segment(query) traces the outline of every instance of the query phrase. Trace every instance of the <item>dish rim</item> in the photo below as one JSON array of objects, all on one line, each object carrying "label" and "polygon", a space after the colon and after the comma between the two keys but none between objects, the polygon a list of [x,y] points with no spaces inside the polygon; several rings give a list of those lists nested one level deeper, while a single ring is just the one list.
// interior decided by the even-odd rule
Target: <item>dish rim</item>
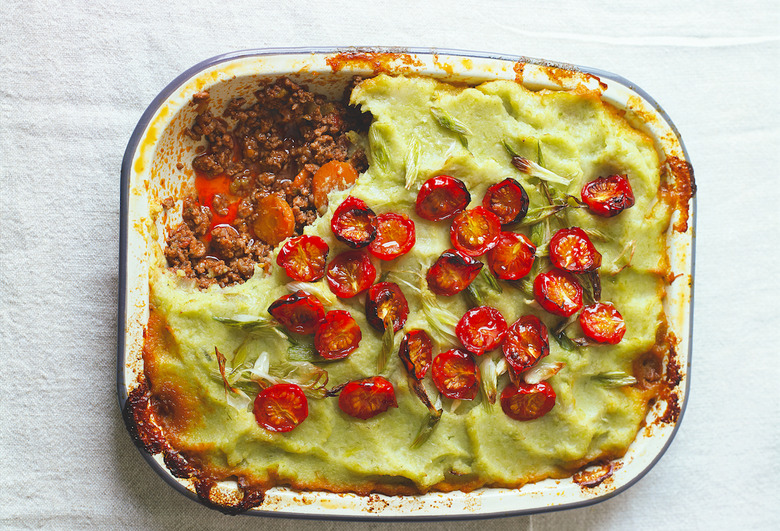
[{"label": "dish rim", "polygon": [[[122,159],[120,175],[120,218],[117,339],[117,396],[121,417],[128,397],[125,369],[126,352],[127,274],[130,177],[135,154],[147,128],[161,105],[185,82],[200,72],[222,63],[242,58],[306,54],[323,55],[345,53],[374,53],[431,55],[447,55],[456,57],[518,62],[579,72],[619,83],[645,99],[672,130],[687,163],[691,165],[689,155],[679,131],[664,109],[648,94],[637,85],[624,77],[601,69],[529,57],[447,48],[358,46],[354,47],[336,47],[292,47],[245,49],[217,55],[199,62],[178,75],[161,90],[143,112],[130,137]],[[689,222],[691,234],[690,253],[690,295],[688,305],[688,345],[685,361],[684,393],[678,418],[663,446],[645,468],[624,484],[608,492],[589,499],[548,506],[487,513],[428,515],[385,515],[374,513],[345,515],[327,514],[323,515],[255,509],[242,513],[257,516],[314,520],[355,521],[448,521],[502,518],[586,507],[605,501],[627,490],[644,477],[664,455],[674,439],[684,416],[690,388],[695,284],[696,212],[696,195],[691,198]],[[204,506],[211,507],[179,482],[152,455],[135,445],[145,460],[162,479],[177,491]]]}]

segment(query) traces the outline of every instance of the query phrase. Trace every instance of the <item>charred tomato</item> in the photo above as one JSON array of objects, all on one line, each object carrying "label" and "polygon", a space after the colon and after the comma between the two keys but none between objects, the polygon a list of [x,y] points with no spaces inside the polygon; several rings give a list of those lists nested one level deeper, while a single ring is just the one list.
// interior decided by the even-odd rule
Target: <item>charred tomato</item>
[{"label": "charred tomato", "polygon": [[479,273],[483,265],[481,262],[454,249],[444,251],[429,270],[426,276],[427,284],[430,290],[437,295],[450,296],[455,295],[469,286]]},{"label": "charred tomato", "polygon": [[544,381],[533,385],[522,383],[518,385],[510,384],[503,389],[500,399],[502,409],[506,415],[515,420],[526,421],[540,418],[549,412],[555,406],[556,394],[548,382]]},{"label": "charred tomato", "polygon": [[584,307],[579,318],[580,324],[586,337],[594,341],[602,343],[615,344],[619,343],[625,334],[626,330],[625,322],[622,316],[611,302],[596,302],[598,303]]},{"label": "charred tomato", "polygon": [[314,345],[316,350],[323,358],[333,360],[344,358],[357,349],[362,338],[362,334],[359,326],[349,312],[344,310],[332,310],[327,313],[316,331]]},{"label": "charred tomato", "polygon": [[468,310],[456,325],[456,335],[466,349],[474,354],[479,355],[498,347],[504,339],[507,332],[507,323],[499,310],[486,306],[482,306]]},{"label": "charred tomato", "polygon": [[456,399],[472,400],[476,397],[479,389],[479,375],[473,354],[460,349],[453,349],[440,354],[432,362],[432,374],[434,383],[439,391],[447,398]]},{"label": "charred tomato", "polygon": [[482,203],[484,207],[496,215],[502,225],[507,225],[521,221],[527,213],[529,204],[529,198],[523,187],[514,179],[509,178],[490,186],[487,190]]},{"label": "charred tomato", "polygon": [[268,311],[271,315],[291,332],[302,334],[312,334],[316,332],[320,322],[324,319],[325,315],[324,309],[322,303],[315,297],[306,293],[305,291],[300,290],[292,294],[279,298],[269,306]]},{"label": "charred tomato", "polygon": [[419,216],[430,221],[439,221],[451,218],[466,208],[472,199],[465,184],[458,179],[445,175],[440,175],[428,179],[422,186],[418,194],[416,202],[416,211]]},{"label": "charred tomato", "polygon": [[415,226],[413,221],[405,215],[393,213],[387,213],[377,216],[376,223],[377,228],[376,236],[369,246],[369,252],[374,256],[382,260],[392,260],[409,252],[414,245],[416,240]]},{"label": "charred tomato", "polygon": [[303,422],[308,417],[308,404],[306,396],[297,384],[276,384],[261,391],[256,397],[253,410],[257,423],[266,430],[274,432],[289,432]]},{"label": "charred tomato", "polygon": [[398,354],[409,374],[418,380],[423,379],[431,365],[432,359],[433,344],[429,335],[424,330],[416,329],[406,333],[400,345]]},{"label": "charred tomato", "polygon": [[519,318],[508,330],[503,345],[503,353],[506,360],[515,373],[519,374],[533,366],[538,360],[549,354],[549,342],[547,328],[537,316],[527,315]]},{"label": "charred tomato", "polygon": [[464,254],[471,256],[481,256],[494,247],[498,241],[501,231],[501,225],[497,216],[482,206],[478,206],[473,209],[466,210],[456,215],[452,222],[450,230],[450,237],[453,245]]},{"label": "charred tomato", "polygon": [[551,239],[549,245],[549,252],[552,263],[557,268],[577,273],[595,271],[601,264],[602,257],[593,244],[587,234],[580,227],[570,227],[558,230]]},{"label": "charred tomato", "polygon": [[379,376],[373,377],[347,383],[340,392],[338,401],[340,409],[346,414],[359,419],[366,420],[386,411],[392,407],[398,407],[393,386],[388,380]]},{"label": "charred tomato", "polygon": [[384,331],[387,322],[392,323],[394,333],[402,328],[406,322],[409,311],[407,300],[397,284],[390,282],[381,282],[370,287],[366,299],[365,307],[366,309],[366,317],[370,325],[379,331]]},{"label": "charred tomato", "polygon": [[534,281],[534,293],[536,301],[547,311],[556,315],[568,317],[577,312],[582,306],[582,288],[575,278],[568,271],[552,270],[548,272],[539,274]]},{"label": "charred tomato", "polygon": [[353,248],[361,248],[367,246],[374,240],[377,231],[376,214],[360,199],[349,196],[336,208],[331,221],[331,228],[336,238]]},{"label": "charred tomato", "polygon": [[327,282],[332,292],[340,298],[350,298],[369,288],[376,278],[376,269],[367,255],[361,251],[347,251],[336,256],[327,267]]},{"label": "charred tomato", "polygon": [[312,282],[321,279],[325,274],[326,263],[329,250],[327,243],[321,238],[317,236],[301,236],[290,240],[283,245],[277,257],[277,264],[285,269],[286,274],[292,279],[297,281]]},{"label": "charred tomato", "polygon": [[600,177],[587,183],[583,188],[581,192],[581,197],[591,211],[598,215],[606,217],[611,217],[634,205],[635,201],[634,195],[626,175],[616,175],[605,177]]},{"label": "charred tomato", "polygon": [[529,273],[533,265],[535,258],[536,247],[529,238],[522,234],[511,232],[502,232],[495,247],[488,252],[487,259],[490,269],[497,278],[507,280],[519,280]]}]

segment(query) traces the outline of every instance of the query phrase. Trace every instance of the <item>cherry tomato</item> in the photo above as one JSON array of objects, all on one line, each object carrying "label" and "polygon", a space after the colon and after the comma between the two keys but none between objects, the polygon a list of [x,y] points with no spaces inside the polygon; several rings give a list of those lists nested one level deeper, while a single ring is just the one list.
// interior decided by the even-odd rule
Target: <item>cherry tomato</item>
[{"label": "cherry tomato", "polygon": [[490,269],[497,278],[508,280],[519,280],[529,273],[533,265],[535,258],[536,247],[529,238],[522,234],[511,232],[502,232],[495,247],[488,252],[487,259]]},{"label": "cherry tomato", "polygon": [[557,231],[550,240],[549,247],[550,258],[554,266],[560,269],[577,273],[595,271],[601,264],[602,256],[595,248],[587,234],[580,227],[569,227]]},{"label": "cherry tomato", "polygon": [[418,194],[416,202],[416,211],[419,216],[430,221],[439,221],[451,218],[466,208],[471,200],[471,196],[463,182],[455,178],[445,175],[440,175],[428,179],[422,186]]},{"label": "cherry tomato", "polygon": [[581,326],[586,337],[592,340],[603,343],[616,344],[620,342],[625,334],[626,328],[624,320],[622,316],[617,310],[612,303],[606,302],[596,302],[598,303],[584,307],[579,319]]},{"label": "cherry tomato", "polygon": [[349,195],[336,209],[331,220],[331,228],[336,238],[353,248],[359,248],[367,246],[374,240],[377,231],[376,214],[367,206],[365,202]]},{"label": "cherry tomato", "polygon": [[366,318],[371,326],[380,331],[385,331],[385,322],[389,320],[392,324],[394,333],[402,328],[406,322],[409,311],[407,300],[397,284],[390,282],[381,282],[370,287],[366,299]]},{"label": "cherry tomato", "polygon": [[494,247],[498,241],[501,230],[501,226],[497,216],[482,206],[478,206],[473,209],[463,211],[453,219],[450,230],[450,235],[453,246],[468,256],[481,256]]},{"label": "cherry tomato", "polygon": [[538,317],[531,315],[527,315],[519,318],[508,330],[503,345],[503,353],[507,362],[518,375],[531,367],[540,359],[549,354],[549,347],[548,330]]},{"label": "cherry tomato", "polygon": [[432,359],[433,344],[429,335],[424,330],[416,329],[406,333],[400,345],[398,354],[409,374],[418,380],[423,379],[431,365]]},{"label": "cherry tomato", "polygon": [[483,199],[482,203],[484,207],[496,215],[503,226],[521,221],[527,213],[529,202],[529,198],[523,187],[514,179],[508,178],[489,187]]},{"label": "cherry tomato", "polygon": [[292,279],[297,281],[312,282],[321,279],[325,274],[325,269],[329,248],[326,242],[318,236],[301,236],[290,240],[283,245],[277,257],[277,264],[285,269],[286,274]]},{"label": "cherry tomato", "polygon": [[414,222],[404,214],[386,213],[378,216],[376,220],[377,230],[375,239],[369,244],[369,252],[374,256],[382,260],[392,260],[408,252],[414,245],[416,240],[415,227]]},{"label": "cherry tomato", "polygon": [[502,409],[506,415],[515,420],[522,421],[532,420],[544,416],[555,406],[556,394],[548,382],[544,381],[533,385],[522,383],[517,386],[513,384],[507,385],[502,392],[500,399]]},{"label": "cherry tomato", "polygon": [[300,290],[292,294],[279,298],[269,306],[268,311],[271,315],[290,331],[301,334],[311,334],[315,333],[320,322],[324,319],[325,315],[324,309],[322,303],[315,297],[306,293],[305,291]]},{"label": "cherry tomato", "polygon": [[552,270],[546,273],[539,274],[534,281],[534,293],[536,301],[547,311],[556,315],[567,317],[577,312],[582,306],[582,288],[575,278],[568,272],[557,270]]},{"label": "cherry tomato", "polygon": [[499,310],[486,306],[482,306],[468,310],[456,325],[456,335],[466,349],[478,356],[499,346],[507,333],[507,323]]},{"label": "cherry tomato", "polygon": [[392,407],[398,407],[393,386],[388,380],[379,376],[348,382],[339,394],[339,408],[348,415],[364,420],[371,418],[386,411]]},{"label": "cherry tomato", "polygon": [[479,273],[483,265],[482,262],[451,248],[443,253],[429,270],[426,276],[427,283],[430,290],[437,295],[452,296],[469,286]]},{"label": "cherry tomato", "polygon": [[434,383],[439,391],[447,398],[471,400],[475,398],[479,390],[479,375],[474,357],[471,353],[460,349],[453,349],[440,354],[432,362],[432,374]]},{"label": "cherry tomato", "polygon": [[274,247],[279,243],[293,235],[295,228],[295,218],[293,210],[287,202],[279,196],[271,194],[263,197],[258,202],[255,211],[259,214],[253,225],[254,234],[261,241]]},{"label": "cherry tomato", "polygon": [[254,415],[258,424],[266,430],[274,432],[289,432],[303,422],[308,417],[308,403],[305,394],[298,385],[282,383],[274,385],[263,390],[258,394],[254,402]]},{"label": "cherry tomato", "polygon": [[328,204],[328,194],[334,191],[345,190],[354,184],[358,178],[358,174],[352,165],[347,162],[333,160],[325,164],[319,168],[312,178],[312,188],[314,203],[320,215],[324,214]]},{"label": "cherry tomato", "polygon": [[582,200],[586,203],[590,210],[596,214],[606,217],[611,217],[634,205],[635,199],[629,182],[626,175],[616,175],[605,177],[600,177],[586,184],[581,191]]},{"label": "cherry tomato", "polygon": [[347,251],[336,256],[329,264],[327,270],[327,281],[332,292],[340,298],[350,298],[369,288],[374,282],[376,278],[376,269],[369,259],[368,255],[361,251]]},{"label": "cherry tomato", "polygon": [[362,338],[362,334],[359,326],[349,312],[344,310],[331,310],[325,316],[316,332],[314,344],[316,350],[323,358],[332,360],[344,358],[357,349]]}]

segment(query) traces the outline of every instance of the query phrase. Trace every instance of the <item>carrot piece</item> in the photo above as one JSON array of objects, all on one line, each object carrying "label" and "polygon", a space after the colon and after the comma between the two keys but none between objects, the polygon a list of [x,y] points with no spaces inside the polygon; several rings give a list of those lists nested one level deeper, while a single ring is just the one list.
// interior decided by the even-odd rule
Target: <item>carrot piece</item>
[{"label": "carrot piece", "polygon": [[289,204],[283,199],[276,195],[268,195],[259,200],[256,211],[260,214],[254,223],[253,228],[256,237],[265,243],[274,246],[294,234],[295,226],[295,219],[293,211]]},{"label": "carrot piece", "polygon": [[328,196],[329,192],[344,190],[348,188],[354,184],[358,177],[357,173],[353,166],[347,162],[333,160],[323,165],[314,175],[312,182],[312,187],[315,205],[321,216],[325,211],[328,205]]}]

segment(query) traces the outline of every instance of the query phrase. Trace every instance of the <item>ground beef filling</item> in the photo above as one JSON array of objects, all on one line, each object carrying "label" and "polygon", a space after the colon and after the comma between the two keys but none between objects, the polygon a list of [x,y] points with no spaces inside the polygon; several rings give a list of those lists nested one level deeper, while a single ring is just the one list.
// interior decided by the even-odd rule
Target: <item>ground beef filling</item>
[{"label": "ground beef filling", "polygon": [[301,234],[303,228],[318,218],[312,191],[312,178],[320,166],[332,160],[349,161],[359,173],[368,168],[365,153],[352,145],[347,136],[348,131],[365,132],[368,124],[360,112],[342,102],[329,101],[286,78],[281,78],[255,91],[256,103],[247,104],[246,98],[237,98],[229,102],[221,117],[215,117],[208,108],[209,93],[201,92],[192,97],[199,113],[187,134],[195,141],[206,140],[192,164],[197,179],[213,183],[227,183],[226,189],[209,195],[184,199],[182,214],[183,222],[168,236],[164,253],[170,267],[186,277],[196,279],[200,289],[215,283],[224,286],[243,282],[253,275],[256,265],[270,270],[270,258],[275,242],[262,241],[253,228],[262,215],[261,200],[272,193],[290,205],[294,222],[294,234]]}]

